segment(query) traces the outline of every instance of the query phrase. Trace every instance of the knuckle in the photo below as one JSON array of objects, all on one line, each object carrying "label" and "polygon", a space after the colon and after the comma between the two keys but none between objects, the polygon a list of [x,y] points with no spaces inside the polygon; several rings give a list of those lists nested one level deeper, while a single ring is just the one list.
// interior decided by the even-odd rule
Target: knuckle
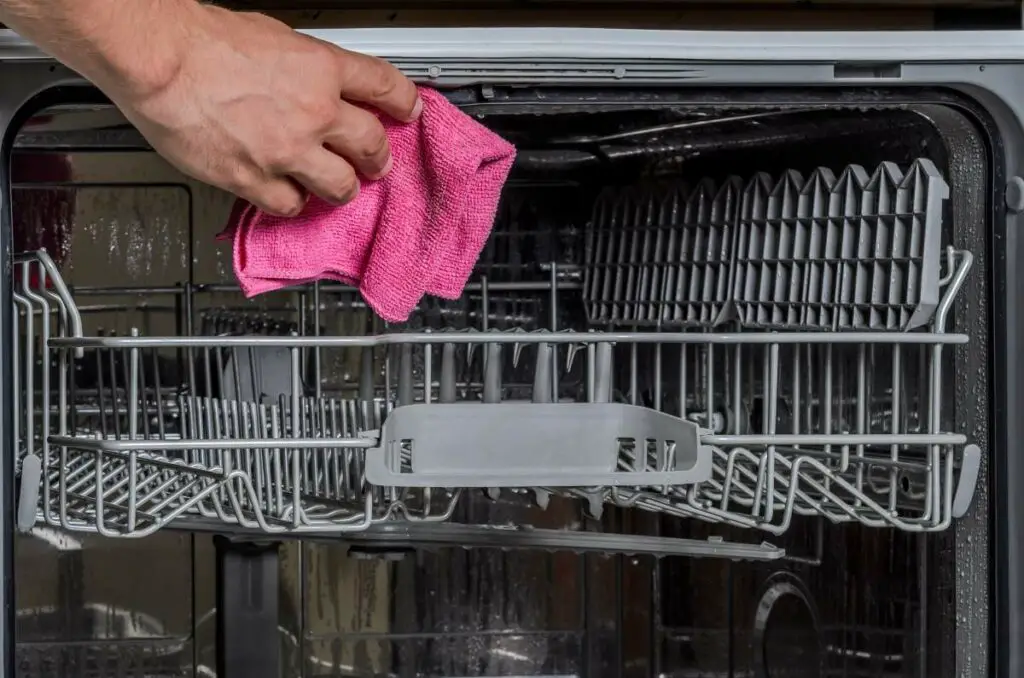
[{"label": "knuckle", "polygon": [[306,107],[306,113],[311,121],[314,128],[318,133],[330,128],[337,123],[339,115],[339,108],[336,100],[332,100],[325,97],[321,97],[308,103]]},{"label": "knuckle", "polygon": [[391,66],[378,62],[380,63],[375,80],[375,84],[372,91],[372,95],[375,100],[389,100],[395,97],[399,92],[399,79]]},{"label": "knuckle", "polygon": [[418,98],[416,86],[392,65],[382,62],[383,66],[380,70],[381,75],[378,79],[378,85],[376,89],[376,101],[386,102],[391,110],[402,118],[410,116],[415,108]]},{"label": "knuckle", "polygon": [[257,142],[250,151],[255,163],[264,174],[271,175],[286,173],[296,168],[302,161],[307,149],[311,146],[311,140],[317,136],[318,130],[310,129],[308,122],[304,125],[293,124],[276,128],[269,126],[262,128]]},{"label": "knuckle", "polygon": [[367,56],[331,45],[328,49],[334,70],[334,74],[341,83],[345,83],[354,78],[359,71],[366,69],[368,61],[372,61],[372,57]]},{"label": "knuckle", "polygon": [[223,188],[235,194],[245,197],[254,187],[256,183],[256,178],[255,173],[246,166],[241,163],[232,163],[223,168],[219,174],[221,175],[220,180],[216,182]]},{"label": "knuckle", "polygon": [[383,163],[390,151],[389,143],[387,137],[383,132],[372,131],[363,136],[361,145],[358,151],[362,160],[379,162]]},{"label": "knuckle", "polygon": [[278,173],[292,169],[297,166],[303,154],[295,144],[283,143],[271,143],[267,145],[264,162],[262,164],[272,173]]}]

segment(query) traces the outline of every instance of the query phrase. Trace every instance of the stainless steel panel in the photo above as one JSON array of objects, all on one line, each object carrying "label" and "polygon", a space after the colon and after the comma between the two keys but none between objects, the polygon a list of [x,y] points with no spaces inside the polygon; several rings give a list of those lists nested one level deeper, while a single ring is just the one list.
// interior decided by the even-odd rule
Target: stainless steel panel
[{"label": "stainless steel panel", "polygon": [[38,527],[29,535],[18,539],[16,553],[16,580],[18,664],[27,676],[184,676],[194,675],[192,631],[193,607],[193,585],[191,537],[166,533],[146,540],[112,543],[102,538],[59,535]]},{"label": "stainless steel panel", "polygon": [[[748,675],[765,663],[787,665],[795,675],[931,675],[943,656],[925,657],[921,642],[935,598],[952,598],[951,539],[922,540],[854,529],[830,530],[823,553],[816,522],[787,536],[789,553],[806,561],[773,567],[696,560],[585,556],[546,553],[445,551],[408,554],[399,560],[355,558],[342,543],[286,543],[281,550],[281,611],[282,676],[386,675],[391,676],[554,675],[643,677]],[[211,676],[214,670],[213,549],[208,537],[165,534],[137,541],[78,539],[38,531],[17,544],[18,660],[25,676]],[[187,189],[157,189],[131,194],[101,187],[77,209],[83,227],[74,231],[73,283],[108,284],[113,261],[137,252],[134,265],[117,272],[124,284],[165,284],[190,275],[203,282],[224,280],[227,261],[207,244],[223,218],[230,198],[191,183]],[[170,181],[173,173],[151,156],[74,157],[78,179],[107,182],[129,173],[153,182]],[[722,530],[609,510],[607,523],[641,533],[701,537]],[[513,504],[470,507],[465,519],[503,521],[532,509]],[[582,518],[570,510],[531,515],[543,527],[575,526]],[[105,327],[120,327],[122,313],[97,308]],[[130,244],[108,259],[106,234]],[[136,243],[157,233],[170,252]],[[150,310],[155,322],[172,323],[173,310]],[[117,302],[133,309],[139,298],[126,293]],[[970,571],[956,571],[958,594]],[[339,373],[350,367],[340,357],[334,366]]]},{"label": "stainless steel panel", "polygon": [[[306,544],[303,549],[304,596],[303,609],[305,675],[424,675],[435,676],[580,674],[585,665],[585,557],[567,553],[476,551],[456,549],[405,554],[398,559],[365,558],[347,551],[343,544]],[[502,520],[531,508],[483,504],[469,507],[465,520]],[[576,518],[570,511],[557,512],[546,519],[564,524]]]}]

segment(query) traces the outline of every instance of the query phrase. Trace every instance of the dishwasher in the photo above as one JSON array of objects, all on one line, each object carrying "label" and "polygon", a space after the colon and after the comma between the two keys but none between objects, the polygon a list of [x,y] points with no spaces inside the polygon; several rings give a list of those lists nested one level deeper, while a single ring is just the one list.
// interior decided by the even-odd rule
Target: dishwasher
[{"label": "dishwasher", "polygon": [[318,38],[386,58],[516,145],[518,154],[490,238],[464,296],[459,301],[424,300],[408,323],[384,324],[348,286],[324,281],[245,300],[232,276],[230,249],[214,243],[234,198],[173,171],[94,89],[8,32],[0,40],[4,270],[0,322],[11,349],[0,354],[3,518],[3,676],[221,676],[700,678],[1016,676],[1023,673],[1024,464],[1009,445],[1024,438],[1013,409],[1024,387],[1021,257],[1024,198],[1024,38],[1020,32],[781,33],[503,28],[312,30]]}]

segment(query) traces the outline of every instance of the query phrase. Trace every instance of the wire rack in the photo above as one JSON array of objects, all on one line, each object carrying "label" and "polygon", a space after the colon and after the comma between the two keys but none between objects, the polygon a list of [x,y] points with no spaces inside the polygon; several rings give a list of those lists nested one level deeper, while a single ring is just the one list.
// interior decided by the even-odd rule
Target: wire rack
[{"label": "wire rack", "polygon": [[[488,329],[490,295],[521,290],[481,284],[483,329],[409,329],[365,336],[324,336],[315,313],[311,326],[220,312],[202,316],[196,336],[85,336],[73,297],[45,252],[18,255],[15,260],[17,437],[20,453],[19,526],[39,521],[68,530],[135,538],[166,527],[283,535],[361,533],[402,539],[513,544],[527,526],[447,526],[463,496],[480,491],[495,500],[507,491],[544,508],[553,496],[579,501],[593,517],[612,505],[782,534],[801,515],[911,531],[943,530],[967,509],[976,485],[981,450],[950,430],[952,347],[968,337],[948,332],[950,309],[971,267],[971,253],[950,249],[931,260],[937,207],[922,196],[943,193],[923,160],[905,175],[890,166],[870,177],[849,169],[843,196],[871,186],[906,187],[894,212],[909,216],[907,256],[873,257],[903,271],[929,271],[900,278],[915,294],[889,293],[886,304],[836,301],[825,324],[804,322],[812,305],[775,304],[768,310],[793,313],[752,328],[734,295],[738,257],[725,256],[703,269],[698,302],[622,305],[618,292],[591,317],[642,326],[641,317],[659,327],[580,332],[558,327],[563,308],[582,299],[593,312],[596,267],[581,286],[551,267],[549,281],[529,280],[530,328]],[[673,191],[694,215],[653,237],[674,252],[694,251],[695,245],[672,244],[693,224],[729,222],[724,213],[748,216],[710,249],[730,253],[751,223],[784,223],[752,217],[751,204],[777,209],[757,195],[797,195],[797,205],[832,200],[842,182],[820,171],[811,181],[788,180],[790,188],[749,192],[743,181]],[[650,544],[627,535],[571,536],[535,533],[523,543],[602,550],[774,558],[783,552],[767,545]],[[353,368],[348,387],[325,392],[321,367],[330,352]],[[669,289],[669,276],[652,268],[633,276],[632,289]],[[720,323],[731,313],[731,332],[690,331],[685,324]],[[636,239],[627,248],[636,261],[662,261]],[[879,243],[882,219],[864,219],[868,242]],[[760,265],[758,275],[775,280],[778,267]],[[792,322],[797,331],[767,331]],[[810,223],[798,212],[792,223]]]},{"label": "wire rack", "polygon": [[[597,513],[606,503],[780,533],[787,531],[795,515],[822,516],[834,522],[858,522],[873,527],[891,527],[909,531],[943,530],[967,510],[977,482],[981,451],[959,434],[943,433],[943,385],[948,385],[948,344],[965,343],[963,335],[910,333],[850,333],[834,334],[804,333],[776,334],[650,334],[661,342],[645,355],[635,345],[625,349],[629,366],[618,383],[630,385],[618,397],[676,413],[702,425],[701,443],[712,451],[712,478],[689,486],[640,490],[617,487],[575,492]],[[970,268],[971,255],[949,251],[949,273],[939,281],[947,288],[935,315],[936,323],[946,323],[951,302]]]}]

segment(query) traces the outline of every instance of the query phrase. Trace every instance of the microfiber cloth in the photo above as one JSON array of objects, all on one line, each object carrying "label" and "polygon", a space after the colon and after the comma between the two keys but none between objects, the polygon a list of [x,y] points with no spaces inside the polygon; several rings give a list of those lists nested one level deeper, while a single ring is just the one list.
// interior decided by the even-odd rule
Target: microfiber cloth
[{"label": "microfiber cloth", "polygon": [[382,115],[394,162],[390,174],[377,181],[361,180],[359,196],[344,206],[334,206],[314,196],[297,217],[281,218],[266,214],[243,200],[236,203],[221,239],[232,238],[234,272],[247,298],[292,285],[327,279],[357,286],[370,307],[387,322],[404,322],[426,294],[452,300],[460,297],[492,229],[501,191],[516,156],[513,146],[465,114],[432,89],[420,89],[423,110],[419,120],[404,125]]}]

